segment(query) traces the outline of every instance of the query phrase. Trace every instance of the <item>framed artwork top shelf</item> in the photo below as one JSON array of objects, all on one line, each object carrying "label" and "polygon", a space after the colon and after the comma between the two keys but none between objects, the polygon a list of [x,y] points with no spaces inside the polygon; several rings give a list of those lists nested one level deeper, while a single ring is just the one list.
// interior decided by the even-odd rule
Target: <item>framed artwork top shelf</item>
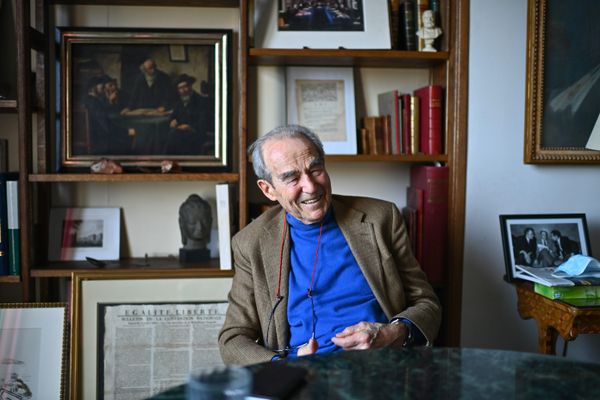
[{"label": "framed artwork top shelf", "polygon": [[430,67],[445,63],[449,58],[449,53],[445,51],[435,52],[402,51],[394,50],[359,50],[337,49],[282,49],[260,48],[249,48],[249,64],[254,65],[290,65],[323,66],[348,66],[371,67],[412,68]]},{"label": "framed artwork top shelf", "polygon": [[190,173],[184,173],[134,173],[112,174],[67,173],[45,174],[29,174],[29,182],[152,182],[150,181],[163,182],[192,181],[216,181],[239,182],[239,173]]}]

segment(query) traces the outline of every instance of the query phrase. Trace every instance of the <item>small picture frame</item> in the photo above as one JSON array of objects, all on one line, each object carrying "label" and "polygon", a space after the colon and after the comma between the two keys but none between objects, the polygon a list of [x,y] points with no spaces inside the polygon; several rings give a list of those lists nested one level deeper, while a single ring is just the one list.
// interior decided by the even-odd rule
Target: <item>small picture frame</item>
[{"label": "small picture frame", "polygon": [[[218,270],[195,271],[181,269],[136,271],[126,270],[78,271],[72,274],[72,317],[70,390],[73,398],[90,399],[99,398],[148,398],[173,386],[184,383],[190,371],[199,368],[208,368],[222,363],[218,348],[217,337],[224,320],[228,294],[231,287],[233,272]],[[139,382],[132,388],[131,381]]]},{"label": "small picture frame", "polygon": [[499,215],[506,268],[506,274],[505,279],[510,282],[519,279],[532,280],[531,275],[538,276],[554,269],[575,254],[591,256],[589,238],[586,217],[584,213],[575,213],[571,214],[525,214]]},{"label": "small picture frame", "polygon": [[64,400],[67,366],[67,360],[69,336],[67,307],[65,303],[12,303],[10,304],[0,304],[0,399],[7,400],[47,398]]},{"label": "small picture frame", "polygon": [[[293,48],[336,49],[340,48],[353,49],[391,49],[391,40],[388,7],[388,0],[357,0],[350,2],[321,2],[314,4],[305,1],[293,0],[280,1],[264,0],[257,0],[255,5],[254,21],[256,36],[256,47],[263,48]],[[328,21],[321,23],[315,23],[309,21]]]},{"label": "small picture frame", "polygon": [[119,260],[120,234],[120,208],[54,208],[50,210],[49,227],[49,242],[48,257],[49,261],[69,261],[84,260],[89,257],[99,260]]},{"label": "small picture frame", "polygon": [[352,68],[325,67],[286,67],[287,115],[288,123],[302,125],[311,129],[321,138],[326,155],[342,154],[357,155],[357,141],[355,111],[355,100],[353,74]]}]

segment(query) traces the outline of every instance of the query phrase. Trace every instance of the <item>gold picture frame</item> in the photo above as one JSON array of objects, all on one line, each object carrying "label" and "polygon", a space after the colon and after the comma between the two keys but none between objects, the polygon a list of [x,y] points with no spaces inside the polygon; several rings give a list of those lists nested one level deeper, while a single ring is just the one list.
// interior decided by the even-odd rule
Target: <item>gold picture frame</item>
[{"label": "gold picture frame", "polygon": [[600,26],[597,22],[600,17],[600,3],[593,1],[581,1],[575,7],[567,2],[548,0],[528,0],[528,6],[525,129],[525,141],[524,162],[531,164],[584,164],[600,163],[600,151],[587,149],[586,145],[600,113],[600,47],[591,38],[600,36]]},{"label": "gold picture frame", "polygon": [[[105,392],[106,373],[108,377],[127,376],[132,379],[143,380],[144,369],[136,365],[135,370],[122,371],[124,364],[116,361],[111,365],[112,357],[105,358],[107,344],[121,336],[114,334],[112,338],[110,333],[115,331],[111,325],[121,326],[127,319],[111,317],[107,312],[108,308],[119,310],[140,310],[130,322],[138,325],[134,328],[140,328],[135,340],[137,346],[145,343],[143,332],[149,325],[166,327],[172,326],[173,321],[165,318],[149,320],[145,317],[151,315],[171,316],[182,312],[189,313],[190,307],[203,309],[219,303],[220,314],[212,317],[224,318],[223,307],[230,289],[233,271],[214,270],[196,271],[183,269],[173,270],[156,270],[124,270],[80,271],[72,273],[72,302],[71,361],[70,388],[73,398],[86,399],[104,398]],[[138,393],[139,397],[149,397],[167,387],[148,387],[148,392],[143,394]],[[117,391],[123,389],[117,382],[107,385],[107,390]],[[137,347],[138,352],[155,352],[154,343],[147,348]],[[178,382],[171,380],[172,386],[184,382],[188,371],[183,371]],[[210,345],[213,349],[217,346],[216,341]],[[181,311],[164,311],[173,309]],[[199,324],[203,321],[192,321]],[[123,311],[122,316],[129,311]]]},{"label": "gold picture frame", "polygon": [[66,303],[0,303],[0,399],[50,398],[64,400],[66,379],[68,346],[69,340],[69,317]]},{"label": "gold picture frame", "polygon": [[[147,171],[150,167],[159,172],[163,160],[176,161],[181,167],[193,171],[222,172],[231,171],[232,133],[232,92],[231,87],[233,39],[233,31],[225,29],[179,29],[80,28],[58,27],[56,47],[60,49],[60,77],[57,81],[57,91],[60,95],[60,109],[55,115],[60,124],[56,154],[58,170],[87,168],[102,158],[114,160],[129,171]],[[189,92],[182,92],[179,85],[188,84]]]}]

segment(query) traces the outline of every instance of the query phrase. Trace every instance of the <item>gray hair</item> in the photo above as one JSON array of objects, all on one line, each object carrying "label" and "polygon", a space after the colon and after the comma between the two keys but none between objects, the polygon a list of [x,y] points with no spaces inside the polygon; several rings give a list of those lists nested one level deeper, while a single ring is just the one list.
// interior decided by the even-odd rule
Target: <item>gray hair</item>
[{"label": "gray hair", "polygon": [[263,153],[263,148],[265,143],[272,139],[289,138],[302,138],[307,140],[313,145],[317,152],[317,162],[324,163],[325,154],[322,143],[318,136],[310,129],[300,125],[284,125],[273,129],[266,134],[260,137],[248,147],[248,155],[252,160],[254,171],[257,177],[271,183],[271,174],[265,164]]}]

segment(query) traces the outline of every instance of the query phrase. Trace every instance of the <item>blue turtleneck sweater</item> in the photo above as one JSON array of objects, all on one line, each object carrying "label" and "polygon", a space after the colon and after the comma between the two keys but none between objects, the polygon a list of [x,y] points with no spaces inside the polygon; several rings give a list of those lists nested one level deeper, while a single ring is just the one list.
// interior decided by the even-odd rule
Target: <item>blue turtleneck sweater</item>
[{"label": "blue turtleneck sweater", "polygon": [[[312,291],[316,318],[315,335],[318,342],[318,353],[337,351],[342,350],[331,342],[331,338],[344,329],[361,321],[374,322],[387,322],[387,318],[376,299],[353,255],[330,209],[323,222],[323,230]],[[309,341],[313,331],[313,315],[310,300],[307,295],[311,280],[321,222],[307,225],[287,213],[287,221],[290,227],[291,239],[291,269],[289,277],[289,289],[287,310],[290,329],[290,347],[294,348]],[[297,352],[296,348],[288,354],[293,357]]]}]

